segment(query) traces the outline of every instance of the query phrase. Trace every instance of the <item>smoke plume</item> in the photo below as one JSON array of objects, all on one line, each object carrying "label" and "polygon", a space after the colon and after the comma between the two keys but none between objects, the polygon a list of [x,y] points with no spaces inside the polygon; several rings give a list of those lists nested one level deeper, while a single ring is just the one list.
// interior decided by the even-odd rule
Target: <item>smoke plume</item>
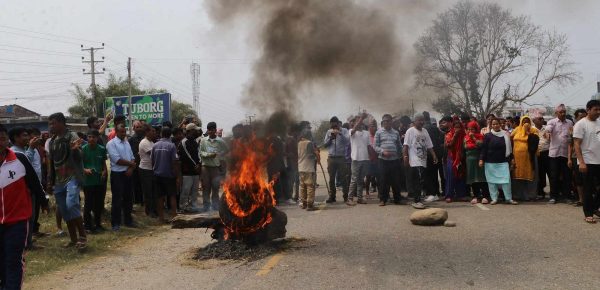
[{"label": "smoke plume", "polygon": [[[398,17],[407,17],[406,12],[399,15],[399,11],[412,11],[427,7],[428,1],[402,1],[402,6],[396,1],[364,1],[360,3],[350,0],[249,0],[245,1],[229,0],[215,0],[206,2],[208,10],[215,23],[222,24],[241,16],[254,18],[258,24],[256,39],[262,54],[253,66],[253,75],[245,90],[244,105],[268,113],[279,111],[293,112],[311,100],[331,97],[302,94],[304,88],[321,87],[334,90],[339,88],[348,93],[349,100],[364,103],[408,99],[408,89],[411,83],[412,66],[403,49],[412,47],[412,43],[402,44],[397,37]],[[419,16],[412,15],[413,19]]]}]

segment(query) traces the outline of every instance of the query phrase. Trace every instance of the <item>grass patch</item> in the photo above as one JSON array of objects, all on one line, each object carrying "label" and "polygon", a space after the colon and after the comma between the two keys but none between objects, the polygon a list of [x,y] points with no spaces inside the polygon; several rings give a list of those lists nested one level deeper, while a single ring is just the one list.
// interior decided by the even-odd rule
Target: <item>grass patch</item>
[{"label": "grass patch", "polygon": [[[80,253],[74,248],[64,248],[63,246],[69,242],[68,234],[62,237],[55,236],[57,230],[55,216],[56,206],[51,206],[50,214],[41,214],[39,221],[41,225],[39,231],[50,234],[43,237],[35,239],[35,244],[45,248],[27,252],[26,257],[26,280],[39,277],[47,273],[59,270],[68,265],[72,265],[88,261],[92,258],[97,256],[110,254],[120,247],[131,242],[135,242],[137,238],[154,234],[165,231],[170,228],[169,226],[161,225],[154,219],[145,216],[143,208],[134,205],[134,220],[139,227],[137,228],[131,228],[121,227],[120,231],[115,233],[110,230],[110,192],[107,192],[107,199],[108,206],[105,205],[105,211],[103,215],[103,225],[108,231],[96,234],[88,234],[88,247],[84,252]],[[63,220],[63,230],[67,232],[66,225]],[[55,198],[51,198],[52,204]]]}]

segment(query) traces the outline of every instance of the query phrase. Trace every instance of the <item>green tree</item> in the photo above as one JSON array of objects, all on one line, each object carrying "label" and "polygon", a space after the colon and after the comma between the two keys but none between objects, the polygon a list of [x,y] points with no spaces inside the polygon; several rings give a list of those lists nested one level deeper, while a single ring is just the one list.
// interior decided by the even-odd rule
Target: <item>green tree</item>
[{"label": "green tree", "polygon": [[[197,120],[198,118],[196,111],[192,108],[192,105],[172,100],[171,103],[171,117],[172,123],[176,125],[181,123],[186,117],[191,116],[195,117]],[[200,122],[199,126],[203,125]]]}]

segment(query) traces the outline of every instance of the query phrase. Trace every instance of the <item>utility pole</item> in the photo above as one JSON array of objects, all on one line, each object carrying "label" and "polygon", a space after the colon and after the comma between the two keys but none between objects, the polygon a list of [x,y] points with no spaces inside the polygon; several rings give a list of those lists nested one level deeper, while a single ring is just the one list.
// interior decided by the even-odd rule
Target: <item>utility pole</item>
[{"label": "utility pole", "polygon": [[196,112],[199,117],[200,115],[200,107],[199,103],[200,87],[200,65],[197,63],[192,63],[190,66],[190,72],[192,79],[192,84],[193,104],[193,108]]},{"label": "utility pole", "polygon": [[128,73],[128,118],[130,135],[134,134],[133,133],[132,116],[132,102],[131,97],[132,99],[131,84],[131,57],[128,57],[127,67]]},{"label": "utility pole", "polygon": [[98,50],[104,49],[104,43],[102,43],[102,47],[94,48],[96,47],[84,48],[81,44],[81,51],[90,51],[90,60],[85,62],[85,57],[82,56],[82,63],[90,63],[90,72],[86,72],[86,69],[83,69],[83,74],[91,74],[91,89],[92,93],[93,113],[94,116],[97,117],[97,110],[98,106],[96,97],[96,93],[97,89],[96,90],[95,75],[98,74],[104,74],[105,68],[102,69],[102,72],[97,72],[95,68],[95,63],[103,63],[104,56],[101,61],[95,61],[95,51]]},{"label": "utility pole", "polygon": [[256,117],[256,115],[254,114],[249,114],[246,116],[248,119],[248,125],[250,125],[251,127],[252,123],[252,119]]}]

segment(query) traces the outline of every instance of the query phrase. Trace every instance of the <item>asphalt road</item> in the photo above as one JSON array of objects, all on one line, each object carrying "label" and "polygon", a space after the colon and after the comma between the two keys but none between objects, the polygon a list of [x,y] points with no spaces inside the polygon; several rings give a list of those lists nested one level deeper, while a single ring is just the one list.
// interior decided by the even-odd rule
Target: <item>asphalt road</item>
[{"label": "asphalt road", "polygon": [[[288,236],[305,239],[301,246],[252,263],[190,262],[189,252],[210,243],[210,233],[200,229],[174,230],[138,241],[80,266],[51,274],[45,279],[29,282],[25,289],[369,289],[585,289],[597,289],[600,282],[597,263],[600,259],[597,241],[600,237],[600,224],[592,225],[584,223],[581,209],[565,204],[526,203],[515,206],[505,205],[487,206],[488,210],[465,203],[451,203],[437,202],[430,205],[447,209],[451,220],[456,221],[456,228],[412,226],[407,217],[415,210],[408,206],[378,206],[375,198],[369,204],[349,207],[342,203],[323,206],[319,211],[307,212],[294,206],[281,207],[288,215]],[[325,200],[325,190],[322,186],[318,192],[318,200]]]}]

